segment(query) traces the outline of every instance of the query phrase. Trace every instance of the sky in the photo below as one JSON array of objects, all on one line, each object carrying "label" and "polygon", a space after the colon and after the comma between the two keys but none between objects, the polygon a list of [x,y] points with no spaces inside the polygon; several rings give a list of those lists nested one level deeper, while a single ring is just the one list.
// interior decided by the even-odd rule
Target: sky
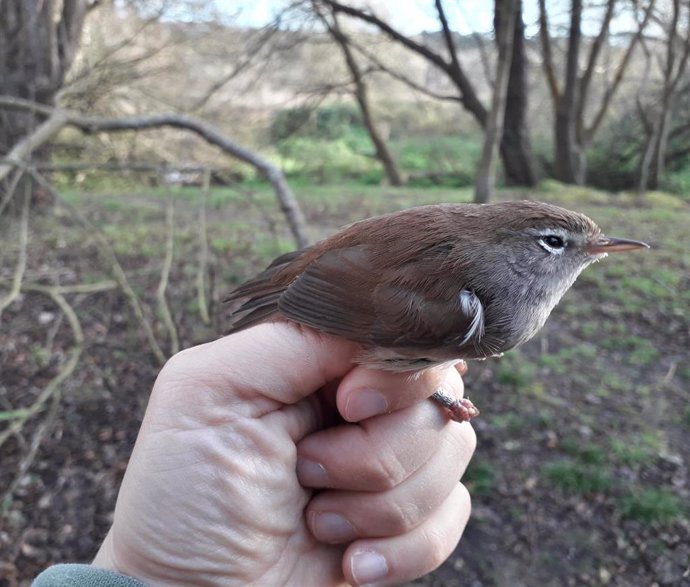
[{"label": "sky", "polygon": [[[438,31],[440,27],[434,6],[433,0],[360,0],[356,2],[344,0],[348,3],[358,6],[370,6],[380,16],[389,22],[397,29],[406,34],[416,34],[426,31]],[[490,0],[445,0],[444,5],[451,29],[466,35],[473,32],[488,33],[493,32],[493,18],[494,2]],[[213,0],[220,11],[233,16],[232,21],[241,26],[259,27],[270,23],[281,8],[287,4],[286,0]],[[561,27],[564,33],[569,17],[570,0],[546,0],[552,32],[555,26]],[[523,0],[523,19],[525,23],[527,36],[538,35],[538,0]],[[583,17],[583,33],[591,35],[598,33],[603,3],[599,2],[599,8],[586,8]],[[614,18],[611,29],[614,33],[633,30],[636,26],[629,13],[623,13],[620,17]]]},{"label": "sky", "polygon": [[[426,0],[378,0],[366,3],[375,7],[378,15],[388,17],[398,29],[407,34],[415,34],[424,31],[438,31],[439,24],[434,11],[433,2]],[[493,2],[478,0],[461,2],[456,0],[448,3],[448,15],[453,28],[463,33],[475,31],[487,32],[493,29]],[[252,26],[261,26],[270,21],[280,7],[285,5],[285,1],[277,0],[215,0],[218,7],[237,14],[236,22],[241,25]]]}]

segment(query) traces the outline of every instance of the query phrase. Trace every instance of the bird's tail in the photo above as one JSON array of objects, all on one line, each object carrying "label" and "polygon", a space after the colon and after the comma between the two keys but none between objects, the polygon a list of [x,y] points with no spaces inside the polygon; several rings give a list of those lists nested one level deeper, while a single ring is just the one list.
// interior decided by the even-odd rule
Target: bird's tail
[{"label": "bird's tail", "polygon": [[305,249],[283,254],[274,260],[264,271],[235,289],[223,302],[226,303],[241,302],[231,313],[231,324],[225,334],[231,334],[248,328],[279,316],[278,302],[282,294],[292,281],[291,277],[283,275],[283,270],[293,261],[303,254]]}]

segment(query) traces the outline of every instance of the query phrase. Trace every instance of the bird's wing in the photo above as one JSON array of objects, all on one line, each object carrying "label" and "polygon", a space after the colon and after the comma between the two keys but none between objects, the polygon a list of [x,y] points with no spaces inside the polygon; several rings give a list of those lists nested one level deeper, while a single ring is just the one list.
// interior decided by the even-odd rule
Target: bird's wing
[{"label": "bird's wing", "polygon": [[412,262],[407,263],[401,272],[398,265],[394,272],[386,263],[387,253],[369,245],[357,245],[351,247],[332,249],[325,252],[307,266],[300,276],[291,283],[278,299],[278,311],[285,317],[325,332],[365,344],[388,347],[416,347],[433,348],[449,342],[464,344],[483,333],[483,311],[481,303],[474,293],[461,287],[443,267],[451,247],[444,245],[431,247]]},{"label": "bird's wing", "polygon": [[291,276],[286,276],[287,282],[278,278],[281,272],[304,253],[304,249],[282,255],[274,260],[264,271],[241,285],[222,301],[225,303],[242,302],[235,308],[230,316],[232,321],[229,328],[224,334],[229,334],[240,331],[276,317],[278,313],[278,302],[289,282]]}]

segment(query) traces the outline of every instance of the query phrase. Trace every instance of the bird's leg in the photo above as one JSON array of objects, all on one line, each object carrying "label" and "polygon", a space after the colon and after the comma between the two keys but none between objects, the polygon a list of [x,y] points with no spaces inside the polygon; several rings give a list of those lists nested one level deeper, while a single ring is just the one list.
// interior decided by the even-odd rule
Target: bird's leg
[{"label": "bird's leg", "polygon": [[439,389],[430,397],[447,409],[452,420],[460,422],[466,422],[480,415],[480,412],[468,398],[457,399],[446,394],[442,389]]}]

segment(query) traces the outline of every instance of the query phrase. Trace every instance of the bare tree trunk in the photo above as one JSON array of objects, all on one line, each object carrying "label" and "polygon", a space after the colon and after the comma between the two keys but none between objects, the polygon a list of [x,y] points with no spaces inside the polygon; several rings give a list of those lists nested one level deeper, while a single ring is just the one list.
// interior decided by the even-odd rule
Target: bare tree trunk
[{"label": "bare tree trunk", "polygon": [[339,46],[351,75],[354,86],[354,94],[361,111],[364,123],[374,146],[376,155],[382,165],[389,184],[397,187],[402,186],[404,182],[393,156],[377,127],[370,107],[367,88],[362,73],[350,46],[349,40],[342,30],[338,22],[336,13],[331,9],[332,22],[326,21],[325,17],[321,17],[333,38]]},{"label": "bare tree trunk", "polygon": [[513,42],[513,36],[515,31],[514,22],[516,15],[515,0],[495,0],[495,19],[496,41],[498,49],[498,56],[492,103],[486,126],[481,158],[479,163],[475,181],[475,202],[480,203],[488,202],[495,188],[495,181],[497,157],[502,136],[509,76],[511,66]]},{"label": "bare tree trunk", "polygon": [[671,109],[670,99],[662,101],[661,111],[659,115],[657,125],[657,130],[654,143],[653,155],[651,163],[651,172],[649,176],[648,188],[653,190],[658,189],[665,170],[666,154],[668,143],[668,139],[671,127],[671,123],[672,107]]},{"label": "bare tree trunk", "polygon": [[585,172],[580,165],[581,156],[577,142],[576,130],[579,93],[578,75],[579,71],[578,64],[582,37],[581,28],[582,11],[583,7],[582,0],[572,0],[564,89],[556,107],[555,136],[556,154],[555,167],[557,179],[569,183],[580,184],[584,182]]},{"label": "bare tree trunk", "polygon": [[[612,81],[602,94],[601,99],[592,115],[587,116],[588,94],[601,51],[608,37],[610,25],[615,13],[616,0],[607,0],[599,31],[590,46],[584,69],[580,74],[582,39],[582,22],[583,0],[571,0],[571,11],[564,79],[561,89],[558,82],[548,27],[546,0],[539,0],[539,17],[543,62],[543,66],[554,107],[555,172],[557,179],[566,183],[583,184],[586,179],[586,150],[605,117],[613,97],[619,88],[632,57],[635,47],[640,40],[653,12],[655,0],[648,0],[642,20],[637,23],[637,31],[632,35],[617,67]],[[586,124],[586,118],[591,119],[590,125]]]},{"label": "bare tree trunk", "polygon": [[637,193],[637,203],[641,204],[650,182],[650,175],[655,145],[657,144],[659,127],[657,119],[646,125],[647,137],[644,148],[643,154],[641,158],[639,169],[639,175]]},{"label": "bare tree trunk", "polygon": [[[66,72],[73,62],[80,41],[84,18],[90,6],[88,0],[46,0],[39,2],[32,0],[0,0],[0,95],[7,95],[47,105],[53,105],[58,91],[63,85]],[[43,119],[30,110],[9,112],[0,110],[0,158],[10,153],[17,142],[21,141],[40,125]],[[31,181],[31,188],[34,192],[34,209],[52,204],[52,194]],[[34,160],[46,162],[50,156],[50,144],[43,142],[40,147],[31,151]],[[17,212],[18,208],[12,207],[13,212]],[[30,181],[26,177],[21,181]]]},{"label": "bare tree trunk", "polygon": [[[537,184],[537,177],[530,139],[527,129],[528,94],[527,81],[527,74],[529,67],[525,49],[525,30],[522,14],[523,0],[516,0],[511,63],[506,100],[503,134],[501,142],[501,153],[506,183],[513,185],[532,187]],[[496,13],[496,18],[500,18],[500,14]]]},{"label": "bare tree trunk", "polygon": [[[46,0],[39,2],[28,0],[5,0],[1,3],[0,32],[0,94],[21,98],[47,105],[53,105],[56,93],[62,86],[65,75],[75,56],[79,43],[84,19],[89,6],[87,0]],[[10,151],[16,142],[30,133],[38,122],[31,111],[0,113],[0,155],[4,155]]]},{"label": "bare tree trunk", "polygon": [[[685,73],[690,55],[690,5],[684,4],[686,10],[685,37],[681,39],[679,35],[679,23],[683,6],[680,0],[673,0],[673,7],[671,19],[666,28],[665,51],[663,66],[663,80],[658,110],[651,124],[647,122],[646,126],[651,126],[648,143],[646,143],[640,166],[640,175],[638,187],[638,198],[641,199],[647,189],[658,189],[665,169],[668,144],[671,130],[671,121],[674,107],[678,94],[678,85]],[[640,115],[645,116],[642,109]]]},{"label": "bare tree trunk", "polygon": [[585,155],[576,138],[576,122],[573,109],[560,102],[557,107],[554,129],[555,155],[555,174],[557,179],[565,183],[581,185],[586,181],[586,166]]}]

